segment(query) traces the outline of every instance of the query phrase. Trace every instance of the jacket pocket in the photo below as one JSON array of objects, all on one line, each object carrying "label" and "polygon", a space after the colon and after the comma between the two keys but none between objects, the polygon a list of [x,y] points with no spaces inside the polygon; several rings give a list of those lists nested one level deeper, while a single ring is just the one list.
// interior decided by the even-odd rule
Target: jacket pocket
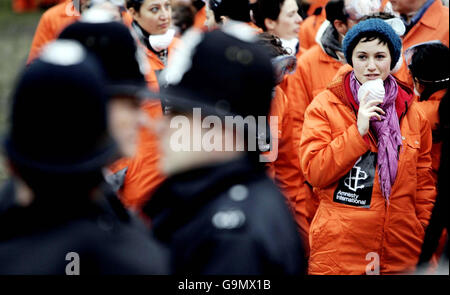
[{"label": "jacket pocket", "polygon": [[[402,154],[400,158],[399,166],[399,170],[397,174],[399,176],[404,173],[401,172],[406,172],[408,176],[407,180],[403,177],[401,180],[402,182],[405,180],[408,182],[412,181],[410,177],[413,177],[415,183],[416,183],[417,171],[417,164],[420,151],[421,144],[420,139],[420,135],[416,134],[411,134],[406,137],[403,141]],[[405,169],[407,171],[401,171]]]},{"label": "jacket pocket", "polygon": [[[314,272],[318,271],[320,274],[324,268],[323,266],[327,266],[328,270],[324,272],[324,274],[330,272],[337,272],[339,268],[336,261],[340,242],[341,225],[329,208],[321,204],[318,209],[316,214],[311,224],[310,231],[310,241],[311,253],[310,261],[312,264],[310,270]],[[317,266],[322,265],[322,268]]]}]

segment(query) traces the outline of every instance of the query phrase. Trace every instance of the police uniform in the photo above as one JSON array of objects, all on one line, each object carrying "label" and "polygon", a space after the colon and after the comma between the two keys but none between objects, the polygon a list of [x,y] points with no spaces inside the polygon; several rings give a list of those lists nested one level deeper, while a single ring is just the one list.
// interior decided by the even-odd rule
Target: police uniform
[{"label": "police uniform", "polygon": [[170,247],[171,253],[171,272],[177,274],[255,275],[266,274],[303,274],[305,267],[302,243],[291,213],[287,207],[284,197],[267,177],[263,169],[250,161],[246,156],[236,160],[197,169],[175,175],[164,182],[144,208],[144,212],[151,218],[155,237]]}]

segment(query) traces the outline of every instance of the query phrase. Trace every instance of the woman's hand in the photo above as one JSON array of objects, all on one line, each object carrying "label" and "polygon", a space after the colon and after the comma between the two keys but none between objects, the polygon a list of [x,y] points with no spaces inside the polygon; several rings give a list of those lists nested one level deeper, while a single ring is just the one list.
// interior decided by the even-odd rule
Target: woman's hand
[{"label": "woman's hand", "polygon": [[385,115],[385,113],[380,107],[376,106],[384,102],[381,100],[375,100],[367,101],[367,98],[370,92],[366,92],[366,93],[360,101],[359,109],[357,119],[357,125],[359,133],[363,136],[367,134],[369,130],[370,117],[375,117],[381,121],[381,115],[379,114]]}]

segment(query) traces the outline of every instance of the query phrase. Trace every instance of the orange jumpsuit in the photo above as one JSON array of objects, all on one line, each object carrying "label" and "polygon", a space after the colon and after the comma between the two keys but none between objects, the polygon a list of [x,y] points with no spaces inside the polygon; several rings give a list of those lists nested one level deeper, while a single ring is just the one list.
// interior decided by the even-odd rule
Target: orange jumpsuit
[{"label": "orange jumpsuit", "polygon": [[[436,0],[426,11],[422,17],[403,38],[403,53],[412,46],[426,41],[436,40],[440,40],[444,45],[449,46],[449,8],[444,6],[439,0]],[[394,76],[405,83],[411,88],[413,88],[413,81],[404,59],[403,64],[400,70]]]},{"label": "orange jumpsuit", "polygon": [[66,27],[80,18],[78,11],[76,11],[71,0],[67,0],[47,10],[42,16],[37,27],[31,46],[30,52],[28,57],[27,64],[36,58],[39,54],[42,48],[48,43],[56,39],[61,31]]},{"label": "orange jumpsuit", "polygon": [[[425,229],[428,224],[435,201],[436,191],[431,173],[431,156],[432,137],[430,126],[423,113],[413,101],[413,95],[407,87],[399,85],[399,92],[396,103],[403,143],[399,151],[398,172],[387,204],[381,192],[376,168],[372,182],[373,187],[369,193],[370,198],[363,208],[350,203],[345,204],[337,200],[338,189],[342,182],[347,186],[356,185],[356,178],[362,179],[358,173],[357,161],[369,151],[377,153],[377,146],[371,133],[362,138],[357,129],[357,115],[349,87],[349,74],[352,69],[348,68],[336,77],[326,90],[317,96],[306,111],[301,144],[301,166],[307,180],[315,187],[319,197],[319,206],[310,227],[310,250],[309,273],[317,275],[330,274],[345,274],[358,275],[365,274],[370,263],[378,257],[380,274],[406,273],[414,270],[421,250]],[[358,186],[355,194],[365,187]],[[375,163],[369,167],[375,168]]]},{"label": "orange jumpsuit", "polygon": [[[145,202],[148,201],[155,189],[164,181],[165,177],[161,171],[159,164],[160,155],[159,146],[159,140],[154,131],[142,126],[139,132],[136,155],[130,159],[121,159],[111,166],[110,170],[114,173],[126,168],[127,169],[123,183],[119,191],[120,198],[125,206],[136,209],[140,209]],[[159,87],[156,72],[164,69],[165,65],[156,54],[141,45],[146,54],[151,69],[146,77],[149,88],[155,92],[159,92]],[[152,120],[157,120],[163,116],[161,102],[152,100],[143,104],[142,109]],[[169,57],[179,44],[179,39],[174,39],[169,48]]]},{"label": "orange jumpsuit", "polygon": [[319,29],[322,24],[326,19],[326,13],[324,8],[319,15],[312,15],[306,18],[301,24],[299,33],[298,37],[300,41],[300,46],[306,50],[317,44],[315,40],[316,35]]}]

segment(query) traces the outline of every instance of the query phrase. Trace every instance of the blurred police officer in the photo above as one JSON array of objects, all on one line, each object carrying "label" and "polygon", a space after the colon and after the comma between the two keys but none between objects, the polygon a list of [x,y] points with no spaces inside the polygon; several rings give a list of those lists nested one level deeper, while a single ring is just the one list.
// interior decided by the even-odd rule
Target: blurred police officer
[{"label": "blurred police officer", "polygon": [[111,163],[117,153],[116,145],[109,135],[106,102],[107,96],[103,87],[104,79],[102,70],[96,60],[86,52],[79,43],[67,40],[57,40],[46,47],[39,58],[23,71],[13,97],[10,128],[4,146],[13,174],[23,182],[22,189],[16,190],[7,187],[0,195],[1,210],[0,215],[0,273],[5,274],[156,274],[167,273],[165,252],[137,226],[112,193],[103,186],[102,168]]},{"label": "blurred police officer", "polygon": [[[217,30],[202,35],[192,32],[185,35],[187,42],[184,52],[174,58],[173,63],[163,74],[167,84],[162,93],[162,98],[167,116],[159,128],[163,155],[161,160],[164,172],[170,175],[145,206],[143,211],[151,218],[155,236],[171,249],[171,271],[177,274],[232,274],[236,275],[251,274],[303,274],[305,265],[301,241],[292,216],[282,195],[267,177],[260,159],[258,139],[265,138],[265,133],[260,131],[268,126],[264,120],[258,122],[258,118],[266,118],[269,111],[275,79],[270,59],[262,48],[255,44],[257,35],[240,30],[229,29],[225,32]],[[239,122],[239,118],[248,119],[247,123]],[[233,127],[226,123],[234,119]]]}]

